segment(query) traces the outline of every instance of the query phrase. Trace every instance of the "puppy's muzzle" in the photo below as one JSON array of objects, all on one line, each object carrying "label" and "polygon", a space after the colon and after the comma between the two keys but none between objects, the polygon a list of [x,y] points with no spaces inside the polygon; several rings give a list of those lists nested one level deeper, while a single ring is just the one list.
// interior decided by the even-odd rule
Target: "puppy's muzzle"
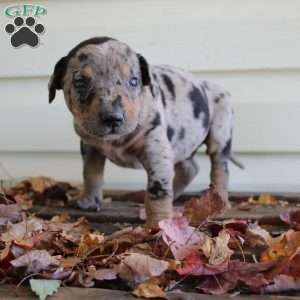
[{"label": "puppy's muzzle", "polygon": [[99,115],[102,122],[106,127],[113,128],[118,128],[122,125],[124,121],[124,117],[122,113],[107,113]]}]

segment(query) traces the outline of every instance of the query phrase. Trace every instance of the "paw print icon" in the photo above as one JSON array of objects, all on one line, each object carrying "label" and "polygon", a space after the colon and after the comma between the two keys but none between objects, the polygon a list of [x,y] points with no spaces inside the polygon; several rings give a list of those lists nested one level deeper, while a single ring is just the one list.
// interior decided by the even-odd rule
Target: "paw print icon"
[{"label": "paw print icon", "polygon": [[20,17],[16,17],[13,23],[10,23],[5,26],[5,31],[9,34],[11,35],[11,45],[16,48],[22,45],[27,45],[33,47],[37,46],[39,43],[39,35],[43,33],[45,30],[44,26],[40,23],[36,24],[35,18],[31,17],[27,17],[25,21],[24,18]]}]

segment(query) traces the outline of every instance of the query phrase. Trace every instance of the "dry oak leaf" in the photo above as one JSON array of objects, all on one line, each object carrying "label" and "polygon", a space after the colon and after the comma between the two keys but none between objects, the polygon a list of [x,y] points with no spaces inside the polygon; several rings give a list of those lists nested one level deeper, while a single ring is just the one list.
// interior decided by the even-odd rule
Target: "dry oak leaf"
[{"label": "dry oak leaf", "polygon": [[15,222],[19,220],[21,216],[21,209],[18,205],[14,204],[10,204],[8,205],[4,204],[0,204],[0,225],[2,225],[6,224],[10,222]]},{"label": "dry oak leaf", "polygon": [[138,287],[134,289],[133,294],[138,297],[149,298],[158,298],[167,299],[166,293],[165,293],[159,285],[159,280],[156,278],[151,278],[151,279],[138,285]]},{"label": "dry oak leaf", "polygon": [[46,250],[32,250],[28,252],[12,261],[11,260],[11,264],[15,267],[26,267],[26,273],[37,273],[41,271],[46,270],[53,266],[59,266],[59,261],[55,258],[50,255]]},{"label": "dry oak leaf", "polygon": [[210,251],[208,258],[208,263],[211,265],[220,265],[225,262],[229,261],[230,257],[233,253],[234,252],[230,249],[229,249],[228,245],[230,238],[230,234],[229,234],[224,230],[222,230],[217,237],[213,238],[213,244]]},{"label": "dry oak leaf", "polygon": [[156,259],[144,254],[136,253],[129,253],[121,262],[116,268],[116,270],[121,278],[129,283],[133,285],[139,283],[143,282],[153,277],[158,276],[168,269],[169,265],[167,261]]},{"label": "dry oak leaf", "polygon": [[187,218],[191,224],[196,224],[198,225],[207,220],[209,217],[219,215],[224,211],[225,207],[225,203],[222,199],[220,195],[212,188],[204,191],[200,198],[193,198],[184,204],[184,214]]},{"label": "dry oak leaf", "polygon": [[88,252],[93,251],[93,249],[99,248],[100,245],[103,244],[104,240],[104,236],[100,234],[95,234],[87,232],[82,235],[80,241],[77,251],[77,256],[81,256],[87,253]]}]

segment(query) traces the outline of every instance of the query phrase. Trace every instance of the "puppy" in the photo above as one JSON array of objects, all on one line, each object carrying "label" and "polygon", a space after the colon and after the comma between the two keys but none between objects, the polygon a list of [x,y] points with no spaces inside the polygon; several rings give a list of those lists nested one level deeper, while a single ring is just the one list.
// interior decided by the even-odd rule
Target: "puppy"
[{"label": "puppy", "polygon": [[145,203],[147,223],[151,225],[161,220],[172,216],[172,199],[179,197],[199,171],[194,157],[199,147],[205,143],[211,163],[211,182],[228,206],[228,162],[231,158],[233,115],[229,93],[217,85],[202,80],[190,73],[167,65],[149,65],[144,57],[137,53],[124,43],[109,37],[98,37],[83,41],[57,62],[49,83],[49,103],[53,101],[57,90],[63,89],[65,101],[74,119],[74,127],[81,140],[81,151],[83,162],[84,191],[77,204],[81,209],[100,210],[102,196],[104,164],[107,159],[120,166],[132,168],[144,168],[147,173],[148,179]]}]

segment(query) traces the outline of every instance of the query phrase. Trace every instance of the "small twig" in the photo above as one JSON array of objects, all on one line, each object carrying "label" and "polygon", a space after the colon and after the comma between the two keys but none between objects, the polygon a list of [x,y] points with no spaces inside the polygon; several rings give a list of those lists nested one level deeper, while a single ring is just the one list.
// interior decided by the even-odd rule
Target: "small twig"
[{"label": "small twig", "polygon": [[186,275],[175,283],[172,287],[172,288],[165,290],[167,291],[171,291],[182,282],[188,277],[191,275],[189,274]]},{"label": "small twig", "polygon": [[41,275],[41,273],[33,273],[31,274],[30,274],[26,276],[17,284],[16,288],[15,292],[16,290],[16,295],[18,291],[18,289],[23,283],[23,282],[32,277],[37,275]]}]

